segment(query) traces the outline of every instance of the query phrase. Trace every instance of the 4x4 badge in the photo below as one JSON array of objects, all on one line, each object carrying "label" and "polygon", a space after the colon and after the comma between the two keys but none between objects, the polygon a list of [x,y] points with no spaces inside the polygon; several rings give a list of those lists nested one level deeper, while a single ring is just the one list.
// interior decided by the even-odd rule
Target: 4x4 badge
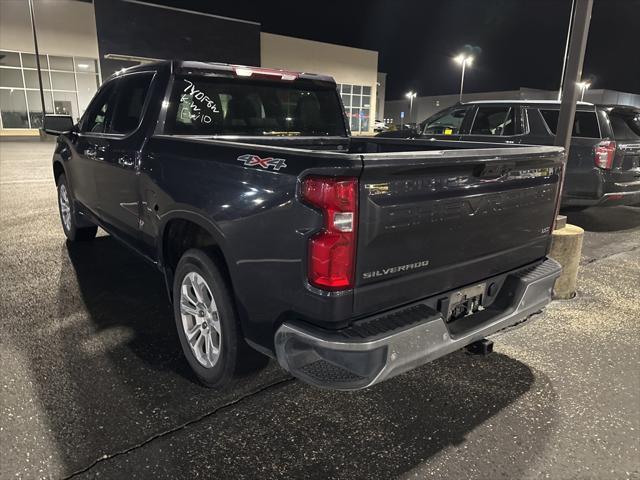
[{"label": "4x4 badge", "polygon": [[251,166],[249,167],[259,166],[265,169],[269,169],[270,166],[276,171],[287,166],[285,160],[280,158],[266,157],[268,158],[262,158],[257,155],[251,154],[245,154],[238,157],[237,160],[243,162],[245,166]]}]

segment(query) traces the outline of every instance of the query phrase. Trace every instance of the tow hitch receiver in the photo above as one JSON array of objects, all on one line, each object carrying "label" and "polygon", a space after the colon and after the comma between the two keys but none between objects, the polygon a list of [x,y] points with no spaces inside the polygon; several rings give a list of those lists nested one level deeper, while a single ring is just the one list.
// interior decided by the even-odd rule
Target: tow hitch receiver
[{"label": "tow hitch receiver", "polygon": [[485,356],[493,352],[493,341],[489,340],[485,338],[472,343],[465,347],[468,353],[475,355],[480,355]]}]

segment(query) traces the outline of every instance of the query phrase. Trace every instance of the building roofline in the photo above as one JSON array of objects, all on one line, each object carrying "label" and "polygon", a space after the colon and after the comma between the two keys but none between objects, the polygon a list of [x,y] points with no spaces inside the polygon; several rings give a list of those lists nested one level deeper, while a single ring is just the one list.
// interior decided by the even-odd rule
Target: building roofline
[{"label": "building roofline", "polygon": [[280,37],[288,39],[310,42],[333,46],[342,48],[346,48],[370,53],[375,54],[379,57],[379,52],[376,50],[365,49],[363,48],[340,44],[310,39],[281,34],[261,31],[261,35],[265,34],[268,35]]},{"label": "building roofline", "polygon": [[139,0],[123,0],[124,2],[129,3],[158,8],[192,14],[197,15],[210,17],[218,19],[231,21],[259,26],[261,26],[261,23],[253,21],[246,20],[223,16],[181,8],[157,4]]}]

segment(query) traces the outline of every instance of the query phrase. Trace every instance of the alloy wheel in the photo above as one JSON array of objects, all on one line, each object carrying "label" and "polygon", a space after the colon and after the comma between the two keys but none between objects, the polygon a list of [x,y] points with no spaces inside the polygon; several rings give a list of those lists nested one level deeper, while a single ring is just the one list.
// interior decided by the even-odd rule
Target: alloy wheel
[{"label": "alloy wheel", "polygon": [[217,362],[220,356],[221,344],[221,329],[218,308],[206,280],[199,273],[191,271],[183,278],[181,286],[180,309],[182,324],[187,341],[194,356],[200,364],[206,368],[212,368]]},{"label": "alloy wheel", "polygon": [[59,196],[60,210],[63,223],[67,231],[71,231],[71,209],[70,202],[66,186],[65,184],[61,184],[59,190]]}]

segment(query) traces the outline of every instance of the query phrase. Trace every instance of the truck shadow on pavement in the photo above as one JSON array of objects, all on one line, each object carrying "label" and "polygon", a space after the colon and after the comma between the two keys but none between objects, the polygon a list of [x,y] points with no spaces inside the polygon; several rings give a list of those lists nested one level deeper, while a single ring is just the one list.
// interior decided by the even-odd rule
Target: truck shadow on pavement
[{"label": "truck shadow on pavement", "polygon": [[[201,387],[191,374],[181,352],[163,282],[157,271],[106,235],[88,243],[62,246],[58,297],[48,354],[55,357],[54,368],[32,361],[34,380],[38,383],[42,402],[61,464],[49,470],[54,477],[80,472],[93,476],[100,472],[108,478],[127,478],[134,472],[155,478],[186,478],[199,475],[208,478],[289,478],[316,477],[389,478],[414,471],[447,446],[462,446],[468,433],[535,388],[554,392],[544,379],[537,379],[526,365],[501,353],[479,359],[459,352],[367,390],[353,393],[328,392],[312,388],[290,378],[272,362],[264,369],[243,377],[222,393]],[[516,479],[518,470],[543,449],[555,401],[547,401],[528,414],[510,414],[513,430],[494,433],[489,458],[497,472],[502,465]],[[471,464],[462,451],[458,465]],[[486,452],[487,445],[475,445],[479,452]],[[535,428],[535,435],[517,435]]]},{"label": "truck shadow on pavement", "polygon": [[[140,470],[154,478],[240,478],[385,479],[403,477],[455,479],[472,478],[520,478],[544,450],[555,423],[555,392],[546,377],[537,379],[526,365],[499,353],[483,359],[476,359],[459,352],[364,391],[351,393],[320,391],[296,381],[264,391],[214,415],[110,461],[99,464],[91,473],[108,478],[122,478]],[[525,393],[536,400],[520,408],[507,408]],[[483,432],[470,440],[466,437],[480,424]],[[502,418],[493,425],[491,418],[499,414]]]},{"label": "truck shadow on pavement", "polygon": [[587,231],[596,232],[612,232],[624,230],[629,230],[640,227],[640,207],[624,206],[616,207],[594,207],[579,211],[562,211],[561,213],[567,216],[567,223],[579,226]]}]

